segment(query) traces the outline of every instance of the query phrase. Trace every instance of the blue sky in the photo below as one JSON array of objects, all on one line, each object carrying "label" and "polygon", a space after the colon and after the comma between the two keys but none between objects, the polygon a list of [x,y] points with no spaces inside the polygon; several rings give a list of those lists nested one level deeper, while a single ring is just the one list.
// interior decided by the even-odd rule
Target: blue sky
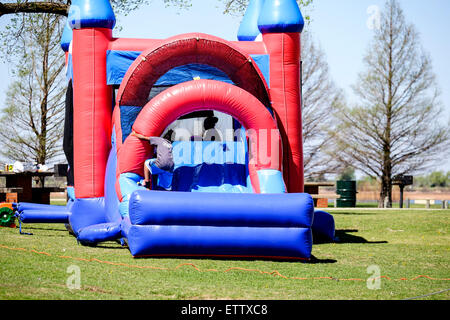
[{"label": "blue sky", "polygon": [[[315,39],[321,46],[327,57],[333,79],[346,93],[348,98],[352,101],[352,91],[350,86],[355,83],[358,73],[363,70],[363,58],[372,37],[373,31],[368,28],[367,23],[371,16],[367,11],[369,7],[374,6],[383,9],[385,0],[314,0],[314,5],[304,11],[311,15],[312,21],[307,27],[313,34]],[[137,37],[162,38],[181,33],[199,31],[215,35],[230,40],[235,40],[241,17],[226,16],[222,14],[223,5],[216,1],[193,0],[193,7],[189,10],[180,10],[173,7],[165,7],[161,1],[153,0],[151,5],[120,19],[121,31],[116,32],[116,36],[129,37]],[[447,36],[450,29],[450,20],[447,16],[450,12],[450,0],[399,0],[404,11],[407,21],[414,23],[420,35],[422,45],[431,56],[438,83],[442,91],[442,100],[446,109],[448,118],[450,116],[450,60],[447,55],[450,50],[450,41]]]},{"label": "blue sky", "polygon": [[[363,70],[362,60],[371,39],[373,31],[368,28],[367,23],[371,16],[367,11],[370,6],[377,6],[382,10],[384,6],[384,0],[314,0],[314,5],[305,11],[311,15],[312,21],[307,27],[312,31],[314,38],[321,46],[326,55],[330,68],[332,78],[339,87],[343,89],[349,101],[353,100],[351,85],[355,83],[358,73]],[[181,10],[175,7],[166,7],[161,0],[153,0],[149,6],[144,6],[125,17],[118,17],[121,30],[115,30],[115,36],[120,37],[151,38],[164,38],[182,33],[193,32],[202,32],[212,34],[228,40],[235,40],[241,17],[223,15],[223,6],[219,1],[207,0],[193,0],[193,6],[188,10]],[[445,117],[450,119],[450,61],[448,53],[450,52],[450,42],[448,34],[450,30],[450,0],[399,0],[408,22],[412,22],[419,33],[422,45],[431,57],[438,84],[442,92],[441,100],[446,111]],[[5,93],[10,82],[10,71],[7,65],[0,63],[0,108],[5,99]],[[7,18],[0,18],[0,28],[4,28]],[[441,168],[450,170],[450,165],[446,169],[442,163]]]},{"label": "blue sky", "polygon": [[[357,75],[363,68],[362,58],[367,49],[374,32],[367,27],[367,22],[372,16],[366,12],[370,6],[378,6],[380,10],[384,8],[384,1],[378,0],[317,0],[314,4],[311,14],[313,21],[309,27],[321,45],[327,56],[333,78],[347,93],[351,94],[350,85],[354,83]],[[407,21],[414,24],[420,36],[421,43],[425,50],[432,58],[434,71],[437,76],[437,81],[442,91],[442,101],[445,105],[448,114],[450,117],[450,59],[448,59],[448,53],[450,49],[450,42],[448,34],[450,30],[450,1],[444,0],[399,0],[400,4],[403,9]]]}]

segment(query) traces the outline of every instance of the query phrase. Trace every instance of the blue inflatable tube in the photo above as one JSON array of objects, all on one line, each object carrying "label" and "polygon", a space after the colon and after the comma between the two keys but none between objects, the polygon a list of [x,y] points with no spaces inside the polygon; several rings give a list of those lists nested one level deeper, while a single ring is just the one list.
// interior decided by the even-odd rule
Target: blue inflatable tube
[{"label": "blue inflatable tube", "polygon": [[112,222],[110,223],[106,223],[94,225],[84,228],[79,232],[77,239],[78,241],[88,243],[92,243],[94,244],[99,242],[116,240],[121,237],[121,226],[120,221],[116,223]]},{"label": "blue inflatable tube", "polygon": [[129,216],[122,221],[122,234],[127,238],[130,251],[134,257],[151,256],[212,256],[293,259],[310,259],[312,246],[313,200],[309,194],[244,194],[198,193],[145,191],[134,191],[129,200]]},{"label": "blue inflatable tube", "polygon": [[32,210],[51,211],[57,211],[62,212],[67,210],[66,206],[62,206],[50,205],[40,204],[28,203],[22,202],[24,203],[17,203],[15,207],[19,212],[27,210]]},{"label": "blue inflatable tube", "polygon": [[130,216],[127,216],[123,218],[121,224],[121,233],[124,238],[128,238],[129,231],[131,227],[131,223],[129,217]]},{"label": "blue inflatable tube", "polygon": [[314,218],[312,228],[314,239],[330,241],[334,241],[335,237],[335,224],[334,217],[330,214],[324,211],[317,210],[314,214]]},{"label": "blue inflatable tube", "polygon": [[311,255],[312,243],[311,228],[263,228],[229,227],[191,226],[138,226],[132,225],[128,232],[128,243],[131,254],[135,257],[156,256],[198,256],[272,258],[282,259],[286,258],[309,259]]},{"label": "blue inflatable tube", "polygon": [[131,224],[136,225],[174,225],[197,226],[250,227],[261,227],[310,228],[312,224],[314,205],[311,196],[307,194],[247,194],[203,193],[144,191],[136,191],[131,196],[129,204],[129,213]]},{"label": "blue inflatable tube", "polygon": [[26,223],[69,223],[69,211],[52,211],[30,210],[25,210],[19,213],[19,218],[21,222]]}]

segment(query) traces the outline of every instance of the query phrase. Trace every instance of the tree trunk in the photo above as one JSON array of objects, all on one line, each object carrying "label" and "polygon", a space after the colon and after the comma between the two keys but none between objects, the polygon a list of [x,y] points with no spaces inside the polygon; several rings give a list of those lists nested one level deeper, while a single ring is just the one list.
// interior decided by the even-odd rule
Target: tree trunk
[{"label": "tree trunk", "polygon": [[393,29],[393,18],[391,14],[389,21],[390,25],[389,24],[388,69],[388,76],[387,80],[388,94],[387,100],[385,104],[385,125],[383,141],[383,163],[381,191],[379,204],[384,208],[392,208],[392,161],[391,148],[392,138],[391,134],[392,126],[392,113],[393,91],[393,81],[394,77],[393,64],[393,36],[394,38]]},{"label": "tree trunk", "polygon": [[391,176],[383,176],[382,179],[381,184],[381,188],[379,202],[379,208],[392,208],[392,181]]},{"label": "tree trunk", "polygon": [[383,148],[383,155],[381,183],[381,187],[379,203],[379,208],[392,208],[392,160],[390,144],[391,139],[390,136],[390,112],[388,112],[387,121],[388,122],[387,127],[385,131],[385,138],[384,136],[385,142]]}]

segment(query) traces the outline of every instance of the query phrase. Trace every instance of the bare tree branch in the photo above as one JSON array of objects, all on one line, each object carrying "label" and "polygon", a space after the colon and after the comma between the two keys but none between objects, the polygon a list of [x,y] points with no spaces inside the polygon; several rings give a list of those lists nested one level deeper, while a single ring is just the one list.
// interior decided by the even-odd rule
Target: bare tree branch
[{"label": "bare tree branch", "polygon": [[0,2],[0,17],[7,14],[28,13],[50,13],[59,15],[63,16],[67,16],[68,14],[69,5],[62,3],[45,1],[33,2],[26,1],[22,2],[20,1],[12,3],[4,3]]}]

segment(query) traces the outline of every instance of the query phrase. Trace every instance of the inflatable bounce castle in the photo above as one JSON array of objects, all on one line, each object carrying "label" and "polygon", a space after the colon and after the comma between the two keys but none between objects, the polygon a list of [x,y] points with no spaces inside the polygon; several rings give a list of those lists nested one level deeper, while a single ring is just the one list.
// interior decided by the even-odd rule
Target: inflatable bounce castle
[{"label": "inflatable bounce castle", "polygon": [[[301,75],[300,40],[305,21],[295,0],[251,0],[238,34],[238,41],[228,41],[202,33],[181,34],[167,39],[135,39],[113,38],[112,31],[115,25],[115,16],[108,0],[73,0],[61,45],[66,53],[70,100],[73,106],[73,163],[69,162],[74,175],[74,186],[69,189],[70,199],[66,207],[21,203],[15,205],[20,222],[64,222],[81,244],[92,245],[106,241],[119,240],[127,244],[133,257],[187,256],[192,257],[250,257],[277,259],[307,259],[311,257],[313,233],[334,237],[334,220],[330,214],[315,211],[312,197],[304,192],[301,105]],[[171,192],[158,188],[158,177],[154,177],[153,191],[142,187],[145,160],[154,157],[151,145],[133,135],[133,131],[145,136],[162,136],[170,125],[182,117],[194,117],[206,111],[220,112],[232,117],[233,139],[210,141],[191,139],[173,141],[174,171]]]}]

